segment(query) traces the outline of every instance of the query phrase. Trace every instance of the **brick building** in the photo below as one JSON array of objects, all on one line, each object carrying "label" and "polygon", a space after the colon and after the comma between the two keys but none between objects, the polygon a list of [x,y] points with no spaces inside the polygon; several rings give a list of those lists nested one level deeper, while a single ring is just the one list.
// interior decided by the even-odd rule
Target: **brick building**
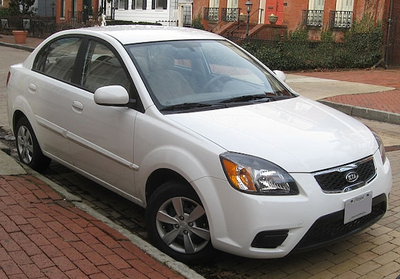
[{"label": "brick building", "polygon": [[56,15],[55,13],[57,23],[78,24],[84,24],[89,20],[93,18],[97,19],[97,15],[99,10],[99,0],[55,0],[56,8]]},{"label": "brick building", "polygon": [[[387,64],[400,65],[400,28],[398,21],[400,14],[400,1],[390,0],[250,0],[252,5],[250,13],[248,13],[246,4],[247,0],[195,0],[193,6],[193,18],[200,17],[205,29],[225,36],[229,33],[233,38],[236,31],[241,36],[245,36],[237,25],[247,25],[247,17],[250,17],[248,36],[266,39],[271,39],[277,35],[294,30],[300,26],[304,26],[308,29],[309,39],[319,41],[322,31],[332,30],[337,40],[340,41],[344,33],[352,26],[353,22],[359,22],[366,15],[370,16],[375,24],[382,21],[384,28],[385,38],[384,42]],[[276,19],[276,23],[270,24],[271,15]]]}]

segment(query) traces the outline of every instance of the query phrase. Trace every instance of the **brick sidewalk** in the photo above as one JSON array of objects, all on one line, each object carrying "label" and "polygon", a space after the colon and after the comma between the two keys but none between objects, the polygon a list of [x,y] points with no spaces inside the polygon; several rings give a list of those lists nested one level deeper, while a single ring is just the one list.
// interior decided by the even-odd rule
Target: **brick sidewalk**
[{"label": "brick sidewalk", "polygon": [[331,102],[366,108],[378,110],[400,114],[400,69],[378,69],[376,70],[356,70],[348,71],[326,72],[313,72],[295,73],[300,75],[320,78],[354,82],[391,87],[396,88],[395,90],[365,94],[341,95],[324,99]]},{"label": "brick sidewalk", "polygon": [[120,233],[104,224],[100,221],[71,205],[50,187],[43,182],[30,175],[20,176],[0,176],[0,278],[123,278],[183,278],[139,249]]}]

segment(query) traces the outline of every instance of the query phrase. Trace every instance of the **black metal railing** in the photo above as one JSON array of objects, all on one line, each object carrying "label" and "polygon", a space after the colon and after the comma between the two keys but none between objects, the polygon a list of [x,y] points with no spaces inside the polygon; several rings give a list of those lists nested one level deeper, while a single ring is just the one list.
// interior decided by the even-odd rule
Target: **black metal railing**
[{"label": "black metal railing", "polygon": [[303,10],[303,14],[302,23],[304,26],[311,27],[321,27],[323,23],[323,18],[324,10]]},{"label": "black metal railing", "polygon": [[205,7],[204,10],[204,19],[210,21],[218,21],[219,19],[219,8],[217,7]]},{"label": "black metal railing", "polygon": [[232,40],[240,40],[241,38],[235,36],[235,32],[248,24],[251,24],[248,21],[254,14],[259,13],[257,21],[257,25],[260,19],[260,15],[262,15],[263,9],[259,9],[261,8],[257,9],[250,14],[246,15],[246,20],[241,21],[240,19],[237,26],[227,32],[226,37]]},{"label": "black metal railing", "polygon": [[233,22],[238,21],[239,17],[240,8],[222,8],[222,21],[229,22]]},{"label": "black metal railing", "polygon": [[329,21],[330,23],[330,28],[342,28],[347,29],[351,28],[352,22],[353,11],[330,11],[330,17]]}]

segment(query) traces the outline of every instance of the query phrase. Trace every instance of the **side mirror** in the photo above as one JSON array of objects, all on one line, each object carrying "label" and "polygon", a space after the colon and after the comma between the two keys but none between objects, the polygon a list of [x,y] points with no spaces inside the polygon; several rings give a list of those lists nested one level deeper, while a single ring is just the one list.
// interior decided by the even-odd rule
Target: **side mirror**
[{"label": "side mirror", "polygon": [[286,81],[286,77],[285,73],[279,70],[274,70],[273,72],[280,80],[284,82]]},{"label": "side mirror", "polygon": [[99,105],[110,106],[126,106],[129,102],[129,95],[126,89],[123,87],[119,85],[109,85],[111,86],[106,86],[98,88],[94,93],[94,99],[95,103]]}]

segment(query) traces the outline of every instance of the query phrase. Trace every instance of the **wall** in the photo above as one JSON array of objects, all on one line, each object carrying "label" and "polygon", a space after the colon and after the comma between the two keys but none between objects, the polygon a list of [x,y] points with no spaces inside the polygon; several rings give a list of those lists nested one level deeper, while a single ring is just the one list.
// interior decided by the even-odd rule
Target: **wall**
[{"label": "wall", "polygon": [[391,34],[390,40],[391,46],[391,50],[392,50],[390,58],[391,58],[391,62],[390,66],[400,67],[400,1],[396,0],[394,0],[392,17]]}]

